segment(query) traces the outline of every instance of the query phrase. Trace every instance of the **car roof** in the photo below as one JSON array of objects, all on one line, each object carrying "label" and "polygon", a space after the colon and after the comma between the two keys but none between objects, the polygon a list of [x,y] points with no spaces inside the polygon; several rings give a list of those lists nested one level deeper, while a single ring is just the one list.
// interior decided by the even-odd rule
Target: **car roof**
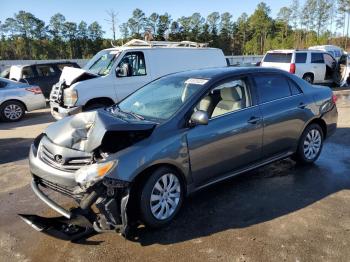
[{"label": "car roof", "polygon": [[70,61],[57,61],[53,62],[37,62],[33,63],[23,64],[11,65],[14,66],[21,68],[28,66],[43,65],[60,64],[77,64],[77,63],[73,61],[74,62]]},{"label": "car roof", "polygon": [[287,49],[283,50],[271,50],[266,53],[285,53],[302,52],[318,52],[322,53],[326,52],[324,50],[314,49]]},{"label": "car roof", "polygon": [[172,74],[171,75],[183,76],[191,78],[198,78],[209,79],[224,78],[236,75],[252,73],[280,73],[285,74],[285,71],[283,71],[279,69],[272,68],[256,67],[221,67],[219,68],[202,69],[186,71]]}]

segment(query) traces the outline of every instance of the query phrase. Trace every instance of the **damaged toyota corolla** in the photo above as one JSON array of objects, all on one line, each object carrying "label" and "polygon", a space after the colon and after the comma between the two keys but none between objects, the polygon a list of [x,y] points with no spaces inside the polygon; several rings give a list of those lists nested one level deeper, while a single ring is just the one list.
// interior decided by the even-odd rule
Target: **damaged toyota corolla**
[{"label": "damaged toyota corolla", "polygon": [[[35,215],[20,215],[22,219],[36,229],[62,239],[74,240],[93,232],[117,231],[126,236],[131,228],[141,223],[151,227],[160,227],[171,221],[178,212],[187,195],[214,183],[289,156],[302,163],[313,163],[320,155],[324,140],[335,131],[337,123],[337,109],[330,88],[313,86],[294,76],[276,69],[260,68],[218,68],[177,73],[163,77],[148,84],[112,107],[71,116],[52,124],[34,140],[30,150],[30,170],[33,178],[31,186],[36,195],[49,206],[59,213],[60,217],[48,218]],[[46,194],[50,189],[75,199],[76,207],[68,211]]]}]

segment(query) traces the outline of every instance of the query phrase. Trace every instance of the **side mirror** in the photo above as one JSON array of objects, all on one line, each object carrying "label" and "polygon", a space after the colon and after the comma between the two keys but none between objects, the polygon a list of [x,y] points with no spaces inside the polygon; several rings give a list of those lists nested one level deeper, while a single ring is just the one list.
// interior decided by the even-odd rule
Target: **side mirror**
[{"label": "side mirror", "polygon": [[207,112],[199,110],[195,112],[194,112],[191,117],[190,120],[190,124],[191,126],[202,125],[207,125],[209,121],[209,118]]}]

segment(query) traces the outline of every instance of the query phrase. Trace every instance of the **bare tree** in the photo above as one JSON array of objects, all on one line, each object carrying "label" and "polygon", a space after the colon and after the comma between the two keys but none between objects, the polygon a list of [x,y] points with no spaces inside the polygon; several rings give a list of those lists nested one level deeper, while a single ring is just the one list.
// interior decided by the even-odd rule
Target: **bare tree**
[{"label": "bare tree", "polygon": [[113,36],[113,39],[115,42],[116,38],[117,17],[118,13],[116,13],[112,8],[111,10],[107,10],[106,12],[109,17],[109,19],[105,19],[111,26],[111,28]]}]

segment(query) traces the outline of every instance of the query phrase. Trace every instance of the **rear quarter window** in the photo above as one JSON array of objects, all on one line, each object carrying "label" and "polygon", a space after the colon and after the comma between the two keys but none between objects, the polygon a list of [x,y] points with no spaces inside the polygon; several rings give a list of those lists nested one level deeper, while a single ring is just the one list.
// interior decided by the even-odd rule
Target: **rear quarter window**
[{"label": "rear quarter window", "polygon": [[306,63],[307,57],[307,53],[296,53],[295,56],[295,63],[299,64],[302,63]]},{"label": "rear quarter window", "polygon": [[267,53],[264,59],[264,62],[281,63],[290,63],[292,58],[292,53]]},{"label": "rear quarter window", "polygon": [[266,74],[262,75],[258,75],[254,77],[254,80],[258,91],[260,102],[260,103],[264,103],[276,100],[282,98],[287,97],[291,95],[290,87],[287,79],[283,75],[275,74]]}]

